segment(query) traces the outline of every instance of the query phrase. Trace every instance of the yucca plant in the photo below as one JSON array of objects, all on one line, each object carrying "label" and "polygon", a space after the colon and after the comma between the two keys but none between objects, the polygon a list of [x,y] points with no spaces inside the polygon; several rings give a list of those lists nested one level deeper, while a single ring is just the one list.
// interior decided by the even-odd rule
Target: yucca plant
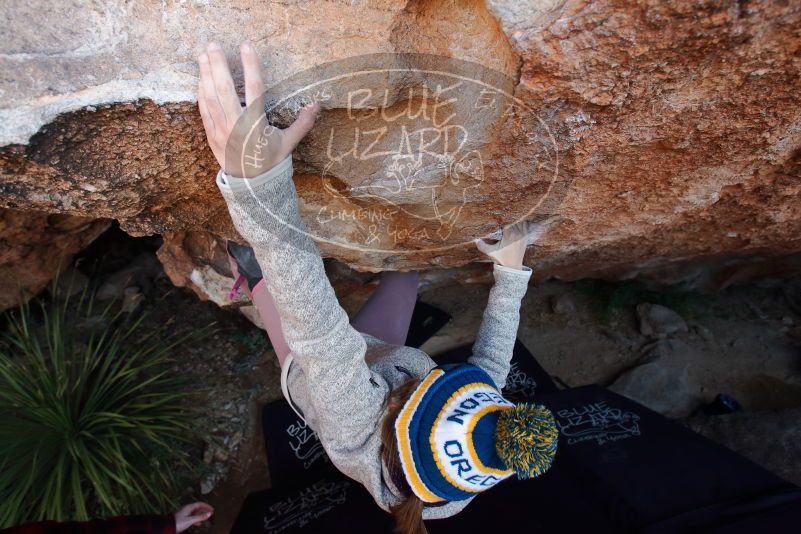
[{"label": "yucca plant", "polygon": [[186,441],[195,437],[187,397],[187,382],[169,371],[169,354],[186,336],[164,341],[161,335],[140,333],[142,320],[127,322],[124,314],[112,315],[108,309],[95,313],[91,298],[84,293],[77,303],[53,299],[51,304],[38,304],[42,312],[34,314],[28,305],[7,316],[7,331],[0,352],[0,528],[34,520],[76,520],[134,513],[163,512],[176,506],[177,487],[176,466],[187,466]]}]

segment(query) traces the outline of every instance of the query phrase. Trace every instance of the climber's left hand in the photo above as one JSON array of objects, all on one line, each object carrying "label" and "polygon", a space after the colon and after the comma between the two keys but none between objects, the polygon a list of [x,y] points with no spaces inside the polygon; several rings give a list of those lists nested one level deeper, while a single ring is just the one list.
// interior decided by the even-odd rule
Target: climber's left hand
[{"label": "climber's left hand", "polygon": [[213,515],[214,511],[213,507],[203,502],[196,502],[183,507],[174,514],[175,525],[177,534],[183,532],[193,526],[198,526],[204,521],[208,519]]},{"label": "climber's left hand", "polygon": [[244,70],[246,110],[242,108],[223,49],[215,43],[209,43],[205,52],[198,56],[200,75],[198,90],[198,106],[209,145],[219,164],[227,174],[237,177],[252,178],[268,171],[287,157],[312,127],[320,107],[318,103],[309,104],[301,110],[294,123],[284,130],[268,125],[264,112],[264,87],[261,75],[260,59],[253,48],[246,42],[239,47]]}]

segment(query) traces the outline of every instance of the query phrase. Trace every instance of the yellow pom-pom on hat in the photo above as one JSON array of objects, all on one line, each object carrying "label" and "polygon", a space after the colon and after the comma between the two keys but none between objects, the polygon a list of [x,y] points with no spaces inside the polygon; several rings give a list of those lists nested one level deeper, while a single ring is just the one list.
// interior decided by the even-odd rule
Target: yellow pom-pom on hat
[{"label": "yellow pom-pom on hat", "polygon": [[553,415],[549,409],[539,404],[521,403],[508,410],[504,410],[498,421],[495,433],[497,454],[509,469],[514,470],[519,479],[526,479],[536,477],[544,473],[550,468],[556,452],[559,433],[555,423]]}]

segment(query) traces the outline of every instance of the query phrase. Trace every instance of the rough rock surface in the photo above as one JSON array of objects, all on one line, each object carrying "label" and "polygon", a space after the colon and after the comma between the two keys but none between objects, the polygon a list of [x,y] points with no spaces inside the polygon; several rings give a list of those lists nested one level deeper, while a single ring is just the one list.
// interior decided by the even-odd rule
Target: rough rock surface
[{"label": "rough rock surface", "polygon": [[[246,296],[243,290],[238,291],[233,299],[230,298],[230,291],[235,281],[226,254],[224,240],[206,232],[177,232],[164,234],[164,242],[156,253],[164,266],[165,273],[176,286],[189,288],[202,300],[210,300],[221,307],[237,309],[258,327],[263,328],[263,324],[255,307]],[[328,263],[327,273],[344,308],[353,315],[369,295],[375,284],[374,275],[354,272],[342,263]]]},{"label": "rough rock surface", "polygon": [[226,256],[224,240],[206,232],[190,232],[170,232],[164,235],[164,242],[156,254],[163,264],[165,273],[176,286],[189,288],[202,300],[210,300],[219,306],[225,308],[236,308],[258,327],[263,328],[263,324],[255,307],[251,304],[245,293],[240,290],[231,297],[230,292],[235,281]]},{"label": "rough rock surface", "polygon": [[22,212],[10,209],[0,209],[0,311],[13,307],[42,290],[55,275],[70,266],[72,257],[108,228],[110,224],[110,220],[96,220],[60,214],[50,214],[32,211]]},{"label": "rough rock surface", "polygon": [[[210,300],[221,307],[237,309],[256,325],[264,328],[255,308],[241,289],[231,300],[229,293],[235,281],[229,265],[225,249],[225,240],[205,232],[176,232],[163,235],[164,241],[157,254],[163,265],[165,273],[176,286],[189,288],[202,300]],[[352,316],[356,314],[377,285],[380,275],[355,271],[341,262],[326,260],[325,266],[327,275],[343,308]],[[476,264],[461,268],[432,270],[421,273],[419,284],[420,292],[452,284],[456,279],[463,283],[488,284],[492,276],[488,265]]]},{"label": "rough rock surface", "polygon": [[[0,47],[0,205],[95,218],[115,218],[131,234],[198,232],[237,238],[212,179],[218,168],[206,144],[193,101],[196,81],[195,55],[208,40],[216,40],[232,53],[239,42],[248,38],[262,55],[268,85],[318,64],[367,53],[429,53],[476,62],[511,77],[515,97],[535,113],[551,137],[533,136],[511,117],[480,118],[476,132],[482,153],[483,177],[468,196],[441,195],[441,209],[459,207],[446,240],[451,246],[492,232],[526,214],[559,216],[558,223],[530,253],[542,276],[620,278],[657,272],[680,280],[739,257],[775,258],[801,250],[801,92],[801,5],[797,2],[647,0],[560,0],[439,2],[382,0],[364,5],[341,1],[290,4],[283,2],[158,3],[152,0],[60,3],[14,1],[0,5],[0,11],[14,29]],[[322,181],[326,129],[319,129],[298,151],[296,180],[304,216],[313,232],[342,236],[347,242],[362,243],[370,228],[357,215],[375,206],[353,195],[353,176],[333,175]],[[428,223],[419,223],[425,202],[410,193],[392,220],[394,233],[383,232],[373,253],[320,240],[321,252],[362,270],[460,266],[478,258],[473,246],[454,246],[444,251],[432,250]],[[347,126],[346,111],[334,104],[322,114],[323,125]],[[341,216],[322,229],[319,214],[333,204]],[[335,202],[325,195],[324,182],[345,185]],[[542,166],[532,165],[531,146],[544,143]],[[363,177],[372,188],[381,180],[371,175]],[[548,196],[541,211],[529,211]]]}]

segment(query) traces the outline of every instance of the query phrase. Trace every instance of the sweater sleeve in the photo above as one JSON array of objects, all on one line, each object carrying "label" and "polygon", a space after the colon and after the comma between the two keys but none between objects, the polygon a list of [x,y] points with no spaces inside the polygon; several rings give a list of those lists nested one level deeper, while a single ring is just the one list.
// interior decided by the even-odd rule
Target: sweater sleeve
[{"label": "sweater sleeve", "polygon": [[326,275],[322,259],[299,214],[297,194],[292,180],[293,170],[290,156],[266,173],[250,180],[233,178],[220,171],[216,179],[237,230],[252,246],[263,273],[265,283],[276,303],[284,336],[296,362],[303,370],[310,389],[309,396],[317,414],[325,414],[318,423],[322,428],[315,429],[323,438],[327,435],[348,436],[356,441],[364,437],[365,423],[377,421],[383,406],[385,390],[373,377],[364,359],[366,348],[365,340],[350,324],[347,314],[341,307]]},{"label": "sweater sleeve", "polygon": [[530,268],[524,266],[522,270],[501,266],[496,264],[493,271],[495,282],[490,292],[488,302],[473,348],[473,353],[468,362],[480,367],[488,373],[500,390],[505,386],[518,329],[520,316],[519,312],[522,299],[526,292],[532,272]]}]

